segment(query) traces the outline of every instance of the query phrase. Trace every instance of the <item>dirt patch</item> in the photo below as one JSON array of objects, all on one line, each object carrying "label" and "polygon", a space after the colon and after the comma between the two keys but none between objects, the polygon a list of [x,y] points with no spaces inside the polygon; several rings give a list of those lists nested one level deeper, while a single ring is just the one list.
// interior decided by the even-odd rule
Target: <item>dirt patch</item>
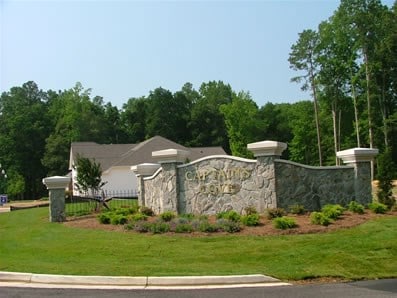
[{"label": "dirt patch", "polygon": [[[363,214],[357,214],[350,212],[345,212],[341,218],[328,226],[313,225],[310,221],[310,217],[309,214],[301,215],[287,215],[294,219],[298,226],[292,229],[281,230],[274,228],[272,222],[264,217],[262,217],[260,225],[255,227],[245,227],[238,233],[235,235],[249,235],[256,236],[279,235],[303,234],[324,233],[332,231],[354,227],[376,218],[385,217],[397,216],[397,211],[389,212],[383,215],[367,211]],[[124,226],[118,225],[102,224],[98,222],[97,215],[90,215],[88,216],[73,218],[68,218],[64,225],[72,227],[88,229],[96,229],[120,232],[136,233],[133,231],[128,231],[124,229]],[[195,236],[199,237],[207,235],[206,233],[194,232],[195,233],[183,234],[178,233],[178,235],[185,235],[190,237]],[[215,216],[211,216],[208,221],[215,222]],[[165,233],[169,235],[177,233]]]}]

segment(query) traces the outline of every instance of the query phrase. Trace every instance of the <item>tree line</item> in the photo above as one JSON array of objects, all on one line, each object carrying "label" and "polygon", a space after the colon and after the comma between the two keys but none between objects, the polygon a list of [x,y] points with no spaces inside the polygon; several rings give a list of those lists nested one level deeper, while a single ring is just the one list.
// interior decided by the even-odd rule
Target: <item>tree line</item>
[{"label": "tree line", "polygon": [[[204,82],[197,91],[190,82],[185,84],[176,93],[158,86],[146,96],[129,99],[120,109],[98,96],[91,96],[91,89],[86,89],[79,83],[70,89],[59,91],[42,91],[33,80],[2,93],[0,99],[0,161],[7,172],[7,193],[14,198],[39,198],[43,193],[42,178],[49,175],[65,175],[68,171],[70,142],[89,141],[101,143],[137,143],[158,134],[186,146],[222,146],[226,152],[243,157],[252,157],[246,148],[247,143],[265,140],[273,140],[289,143],[284,157],[296,162],[312,165],[337,165],[336,151],[354,147],[373,147],[388,155],[384,160],[391,166],[387,173],[395,176],[393,164],[397,162],[397,21],[397,1],[391,9],[376,0],[344,0],[331,17],[319,25],[317,30],[304,30],[292,46],[289,58],[290,66],[299,73],[292,81],[299,83],[303,89],[311,90],[312,99],[291,103],[267,103],[260,108],[246,91],[234,91],[230,85],[221,81]],[[0,178],[0,191],[5,191],[4,179]]]}]

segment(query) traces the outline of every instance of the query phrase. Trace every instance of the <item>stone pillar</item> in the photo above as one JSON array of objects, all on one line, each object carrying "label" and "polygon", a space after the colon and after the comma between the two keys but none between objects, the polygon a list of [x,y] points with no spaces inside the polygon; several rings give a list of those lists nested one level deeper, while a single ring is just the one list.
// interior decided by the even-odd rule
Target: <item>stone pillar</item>
[{"label": "stone pillar", "polygon": [[137,176],[138,184],[138,205],[141,206],[146,206],[145,197],[145,191],[144,178],[152,175],[160,168],[160,164],[148,163],[144,163],[142,164],[136,165],[131,167],[131,169],[135,174]]},{"label": "stone pillar", "polygon": [[185,162],[188,156],[189,152],[184,150],[172,149],[166,149],[152,152],[152,156],[161,166],[163,170],[163,178],[161,183],[162,195],[160,203],[160,212],[170,211],[178,213],[179,188],[178,173],[177,165]]},{"label": "stone pillar", "polygon": [[354,168],[354,198],[357,202],[365,205],[372,202],[371,166],[371,162],[378,153],[378,149],[362,148],[354,148],[337,152],[337,157],[342,159],[345,164],[351,164]]},{"label": "stone pillar", "polygon": [[42,181],[49,191],[49,202],[50,200],[49,209],[49,222],[61,222],[65,221],[66,217],[65,212],[65,190],[69,185],[71,178],[63,176],[55,176],[49,177],[43,179]]},{"label": "stone pillar", "polygon": [[283,151],[287,148],[287,144],[285,143],[273,141],[260,141],[262,142],[251,143],[247,145],[247,149],[251,151],[254,155],[257,160],[257,174],[262,175],[265,181],[265,186],[262,192],[262,199],[259,203],[258,210],[263,211],[268,208],[278,208],[277,199],[276,176],[275,169],[274,160],[280,158]]}]

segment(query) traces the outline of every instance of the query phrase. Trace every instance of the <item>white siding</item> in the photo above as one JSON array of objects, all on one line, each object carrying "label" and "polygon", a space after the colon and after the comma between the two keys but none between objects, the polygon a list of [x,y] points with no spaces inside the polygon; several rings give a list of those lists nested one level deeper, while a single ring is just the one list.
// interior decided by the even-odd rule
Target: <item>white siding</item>
[{"label": "white siding", "polygon": [[[137,190],[137,178],[135,174],[130,170],[130,166],[126,166],[122,167],[114,167],[108,170],[102,174],[102,181],[107,183],[103,186],[103,190],[110,193],[119,192],[133,192]],[[73,183],[77,182],[76,181],[77,171],[73,169],[72,174]],[[79,192],[74,188],[73,193],[75,195],[79,195]]]},{"label": "white siding", "polygon": [[121,167],[113,167],[108,170],[102,174],[102,181],[107,182],[103,187],[104,190],[113,192],[124,191],[133,191],[137,190],[137,178],[135,174],[130,170],[130,166],[125,166]]}]

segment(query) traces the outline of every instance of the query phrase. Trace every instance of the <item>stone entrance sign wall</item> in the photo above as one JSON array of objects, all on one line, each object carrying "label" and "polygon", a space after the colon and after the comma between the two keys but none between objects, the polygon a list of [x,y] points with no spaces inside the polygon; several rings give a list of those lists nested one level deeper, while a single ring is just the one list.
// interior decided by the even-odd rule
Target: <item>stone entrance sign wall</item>
[{"label": "stone entrance sign wall", "polygon": [[210,156],[190,163],[182,164],[188,157],[186,151],[171,149],[153,152],[152,156],[157,160],[159,164],[142,164],[132,167],[139,179],[139,204],[150,207],[157,214],[167,211],[173,211],[178,213],[209,214],[215,214],[221,211],[234,210],[241,213],[246,207],[253,207],[262,213],[266,208],[287,207],[298,203],[310,211],[320,209],[324,204],[335,203],[346,204],[352,200],[368,204],[371,200],[371,193],[370,162],[377,153],[376,149],[357,148],[338,152],[338,157],[342,158],[349,166],[325,167],[311,167],[279,159],[283,151],[288,146],[284,143],[271,141],[264,141],[247,145],[248,149],[254,153],[256,159],[252,160],[229,156]]}]

